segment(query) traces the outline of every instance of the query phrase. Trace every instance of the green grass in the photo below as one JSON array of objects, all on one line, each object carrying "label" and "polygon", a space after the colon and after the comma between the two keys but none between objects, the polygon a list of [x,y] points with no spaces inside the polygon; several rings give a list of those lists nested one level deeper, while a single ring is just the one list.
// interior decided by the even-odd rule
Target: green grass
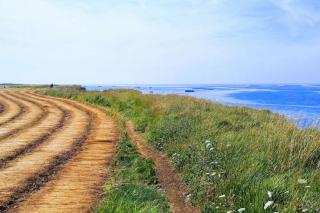
[{"label": "green grass", "polygon": [[116,168],[116,174],[118,181],[131,182],[141,182],[147,184],[156,184],[157,182],[154,165],[153,161],[141,157],[137,151],[136,148],[129,139],[125,138],[118,146],[117,155],[117,161],[115,162]]},{"label": "green grass", "polygon": [[124,185],[115,186],[108,190],[108,194],[105,196],[107,197],[103,203],[101,208],[96,212],[101,213],[122,213],[126,212],[147,213],[151,213],[168,212],[168,208],[165,197],[161,195],[154,190],[144,185],[130,184],[122,184]]},{"label": "green grass", "polygon": [[154,185],[157,181],[155,174],[155,168],[153,162],[142,157],[137,152],[136,148],[128,138],[124,137],[120,142],[117,148],[116,160],[113,166],[113,174],[109,184],[106,187],[106,195],[96,211],[98,213],[134,212],[137,213],[164,213],[169,212],[168,202],[165,196],[156,189]]},{"label": "green grass", "polygon": [[[202,212],[224,212],[246,208],[246,212],[301,212],[306,209],[310,212],[320,212],[320,132],[316,129],[299,129],[283,117],[266,110],[257,110],[240,107],[230,107],[188,97],[175,96],[145,95],[135,91],[125,90],[102,92],[62,92],[51,90],[46,94],[74,98],[97,101],[135,121],[138,130],[147,133],[148,142],[171,157],[177,171],[181,173],[188,189],[193,203],[201,208]],[[266,210],[263,209],[267,201],[274,201],[273,205]],[[267,194],[268,190],[273,193],[270,199]]]}]

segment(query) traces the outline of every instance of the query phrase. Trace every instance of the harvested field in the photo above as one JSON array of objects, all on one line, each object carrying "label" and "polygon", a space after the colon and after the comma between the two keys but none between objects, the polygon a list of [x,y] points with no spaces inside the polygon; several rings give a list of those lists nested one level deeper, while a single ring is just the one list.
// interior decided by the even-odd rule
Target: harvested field
[{"label": "harvested field", "polygon": [[27,90],[0,90],[0,192],[0,212],[88,212],[95,206],[98,197],[101,193],[108,173],[108,166],[112,160],[118,136],[116,124],[114,120],[101,110],[87,105],[64,99],[44,97]]}]

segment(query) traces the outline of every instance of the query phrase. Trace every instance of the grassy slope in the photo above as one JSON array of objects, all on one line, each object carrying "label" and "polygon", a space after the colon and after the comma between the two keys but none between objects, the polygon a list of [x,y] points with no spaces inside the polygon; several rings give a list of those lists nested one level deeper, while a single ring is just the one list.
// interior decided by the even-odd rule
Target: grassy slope
[{"label": "grassy slope", "polygon": [[[170,96],[144,95],[134,91],[84,92],[60,91],[51,90],[46,94],[80,99],[106,107],[110,107],[135,121],[139,131],[146,131],[149,143],[168,154],[172,159],[177,170],[182,173],[184,180],[190,191],[190,198],[194,204],[200,206],[203,212],[224,212],[241,208],[246,208],[246,212],[266,212],[263,207],[267,201],[275,202],[267,211],[291,212],[296,211],[301,212],[307,209],[311,212],[318,212],[320,208],[320,180],[319,175],[320,143],[320,132],[314,129],[300,130],[281,116],[267,111],[261,111],[245,108],[223,106],[188,97]],[[272,192],[271,199],[267,194],[267,190]]]}]

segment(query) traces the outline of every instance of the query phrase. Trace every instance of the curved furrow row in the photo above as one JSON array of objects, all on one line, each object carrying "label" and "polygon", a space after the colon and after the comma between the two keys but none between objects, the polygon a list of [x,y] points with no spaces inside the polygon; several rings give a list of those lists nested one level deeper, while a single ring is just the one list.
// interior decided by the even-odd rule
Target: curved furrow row
[{"label": "curved furrow row", "polygon": [[44,106],[48,106],[48,114],[46,118],[40,121],[35,125],[19,133],[12,137],[5,139],[0,142],[0,168],[3,168],[7,162],[11,161],[18,157],[30,152],[42,143],[43,143],[53,134],[57,134],[64,125],[69,116],[69,112],[62,107],[48,100],[44,101],[40,99],[32,99],[36,101]]},{"label": "curved furrow row", "polygon": [[53,102],[63,104],[64,108],[70,111],[70,117],[58,134],[52,135],[46,142],[41,144],[31,152],[26,154],[20,158],[8,163],[0,172],[0,211],[4,211],[11,207],[27,194],[37,190],[52,178],[55,173],[60,169],[62,165],[81,149],[81,147],[86,139],[92,124],[92,116],[90,112],[75,104],[68,101],[64,101],[53,99],[49,99]]},{"label": "curved furrow row", "polygon": [[107,167],[111,164],[115,149],[116,143],[118,140],[118,134],[116,124],[113,120],[100,110],[89,106],[83,106],[95,114],[94,115],[93,120],[95,125],[90,133],[88,138],[82,150],[73,158],[69,161],[53,180],[49,182],[41,189],[38,192],[34,193],[16,209],[15,212],[89,212],[95,205],[100,192],[101,192],[108,172]]},{"label": "curved furrow row", "polygon": [[18,100],[24,104],[27,112],[22,116],[19,116],[19,118],[16,118],[10,122],[7,123],[1,126],[0,131],[0,140],[11,137],[27,128],[34,126],[36,123],[44,119],[47,115],[47,107],[43,108],[40,104],[36,103],[33,101],[26,98],[18,97],[13,94],[8,92],[8,96]]},{"label": "curved furrow row", "polygon": [[[4,99],[3,97],[2,99],[0,95],[0,118],[7,112],[8,112],[8,107],[4,100]],[[1,92],[0,94],[1,95]]]},{"label": "curved furrow row", "polygon": [[4,125],[18,118],[23,115],[27,111],[25,106],[21,103],[18,101],[14,100],[4,94],[6,93],[2,91],[0,94],[0,99],[4,106],[5,111],[1,114],[0,119],[0,126]]},{"label": "curved furrow row", "polygon": [[6,109],[4,104],[0,101],[0,115],[4,112],[5,112]]}]

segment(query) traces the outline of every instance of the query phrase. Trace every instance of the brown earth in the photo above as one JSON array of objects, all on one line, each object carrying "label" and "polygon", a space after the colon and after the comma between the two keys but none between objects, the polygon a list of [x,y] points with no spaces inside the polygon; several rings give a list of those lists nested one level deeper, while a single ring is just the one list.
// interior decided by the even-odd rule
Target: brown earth
[{"label": "brown earth", "polygon": [[0,119],[0,126],[2,126],[6,124],[20,116],[27,111],[25,111],[25,106],[23,105],[19,102],[14,100],[9,97],[4,95],[4,93],[0,93],[0,100],[3,110]]},{"label": "brown earth", "polygon": [[0,90],[0,169],[0,212],[89,212],[95,205],[98,197],[102,191],[118,138],[117,128],[114,120],[99,109],[72,101],[56,98],[40,96],[26,90],[5,90]]},{"label": "brown earth", "polygon": [[168,156],[154,149],[151,145],[146,142],[145,135],[140,133],[137,133],[134,128],[134,124],[130,121],[127,121],[128,135],[133,141],[136,145],[140,153],[147,158],[152,160],[155,162],[156,170],[156,174],[160,185],[163,189],[167,196],[169,200],[170,206],[171,211],[175,213],[198,213],[201,211],[191,205],[187,200],[187,196],[186,191],[183,185],[181,176],[175,171],[172,163]]},{"label": "brown earth", "polygon": [[[115,121],[103,111],[97,108],[70,100],[41,96],[30,90],[20,90],[0,89],[0,96],[0,212],[37,212],[41,213],[52,212],[89,212],[93,210],[103,191],[103,186],[108,175],[118,137],[118,131]],[[151,147],[146,141],[144,135],[134,131],[133,122],[127,122],[129,135],[137,146],[141,154],[155,161],[157,176],[161,186],[167,195],[172,212],[196,213],[200,211],[191,205],[186,199],[186,191],[183,186],[181,177],[175,171],[169,158]]]}]

